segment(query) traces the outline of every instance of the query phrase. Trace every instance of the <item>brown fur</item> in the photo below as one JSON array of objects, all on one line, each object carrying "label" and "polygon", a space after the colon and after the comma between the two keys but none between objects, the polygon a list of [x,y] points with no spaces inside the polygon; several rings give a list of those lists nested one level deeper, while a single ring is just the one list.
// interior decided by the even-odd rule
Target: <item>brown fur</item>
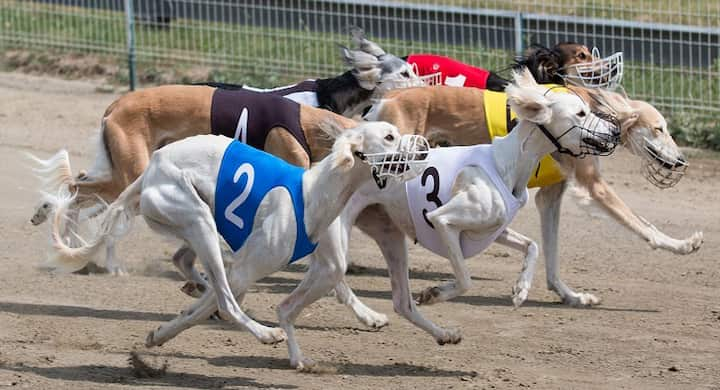
[{"label": "brown fur", "polygon": [[[103,121],[103,140],[111,166],[111,178],[77,177],[72,189],[78,191],[78,204],[93,202],[97,195],[107,202],[112,201],[145,170],[154,151],[172,142],[195,135],[211,133],[211,102],[215,88],[204,86],[169,85],[151,88],[129,93],[116,100],[106,109]],[[355,127],[354,121],[324,110],[302,105],[300,111],[300,122],[314,159],[322,159],[329,152],[332,142],[320,129],[319,124],[330,117],[345,128]],[[272,128],[268,134],[264,150],[300,167],[309,167],[311,159],[293,136],[283,128]]]}]

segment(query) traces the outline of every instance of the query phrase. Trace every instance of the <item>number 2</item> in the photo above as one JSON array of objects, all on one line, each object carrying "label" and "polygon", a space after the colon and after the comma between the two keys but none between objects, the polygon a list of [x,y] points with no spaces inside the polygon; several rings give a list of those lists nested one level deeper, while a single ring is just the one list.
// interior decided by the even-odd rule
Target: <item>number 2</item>
[{"label": "number 2", "polygon": [[[443,205],[441,200],[438,197],[440,187],[439,178],[439,174],[438,170],[434,167],[428,167],[423,173],[421,179],[421,185],[424,187],[426,184],[428,177],[432,177],[433,181],[433,185],[432,189],[426,196],[426,200],[435,204],[437,209]],[[433,225],[428,219],[426,215],[428,210],[424,208],[422,210],[422,214],[425,221],[430,227],[434,229]]]},{"label": "number 2", "polygon": [[224,212],[224,215],[226,219],[235,225],[240,229],[244,229],[244,223],[243,219],[234,214],[234,211],[243,204],[250,194],[254,181],[254,170],[252,165],[248,163],[244,163],[237,168],[233,178],[233,183],[237,183],[243,174],[247,174],[247,181],[242,191],[226,208]]}]

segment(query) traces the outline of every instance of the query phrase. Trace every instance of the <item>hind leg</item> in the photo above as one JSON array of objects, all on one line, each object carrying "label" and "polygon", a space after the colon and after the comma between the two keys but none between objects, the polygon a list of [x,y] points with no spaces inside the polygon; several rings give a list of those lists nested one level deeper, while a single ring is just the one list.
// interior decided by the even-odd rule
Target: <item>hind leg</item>
[{"label": "hind leg", "polygon": [[182,292],[192,297],[198,298],[206,291],[208,287],[206,279],[197,270],[194,266],[196,255],[189,246],[184,245],[176,251],[172,259],[173,263],[183,276],[187,282],[181,288]]},{"label": "hind leg", "polygon": [[[212,212],[209,207],[200,197],[189,178],[181,173],[177,174],[173,171],[166,180],[162,180],[161,173],[153,172],[163,185],[153,186],[144,189],[141,200],[141,213],[151,221],[153,226],[183,239],[202,261],[217,300],[218,308],[221,316],[248,330],[263,343],[276,343],[284,340],[284,335],[271,328],[259,324],[244,313],[235,299],[229,284],[224,265],[217,230]],[[253,259],[263,258],[259,256],[249,256]],[[164,185],[171,182],[172,186]]]}]

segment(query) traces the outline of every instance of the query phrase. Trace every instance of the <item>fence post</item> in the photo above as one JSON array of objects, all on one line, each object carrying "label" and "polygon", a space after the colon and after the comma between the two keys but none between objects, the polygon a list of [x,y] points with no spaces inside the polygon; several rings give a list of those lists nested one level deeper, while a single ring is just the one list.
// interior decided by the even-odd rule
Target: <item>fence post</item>
[{"label": "fence post", "polygon": [[127,40],[128,66],[129,87],[130,91],[135,90],[136,82],[136,66],[135,43],[134,18],[133,0],[124,0],[126,20]]},{"label": "fence post", "polygon": [[515,49],[516,56],[522,56],[523,52],[523,26],[522,28],[523,20],[523,15],[520,11],[515,14],[514,23]]}]

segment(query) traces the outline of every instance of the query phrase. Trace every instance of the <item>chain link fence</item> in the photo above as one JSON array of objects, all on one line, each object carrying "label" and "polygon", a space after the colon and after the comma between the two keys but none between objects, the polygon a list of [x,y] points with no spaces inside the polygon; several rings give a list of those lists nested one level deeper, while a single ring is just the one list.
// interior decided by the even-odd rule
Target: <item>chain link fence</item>
[{"label": "chain link fence", "polygon": [[134,79],[127,63],[135,63],[140,82],[196,81],[209,79],[269,87],[309,77],[325,77],[343,71],[337,44],[348,44],[348,26],[362,27],[389,52],[398,55],[427,52],[447,55],[475,65],[498,71],[506,70],[513,57],[531,43],[550,45],[563,41],[575,41],[599,47],[604,55],[623,50],[626,62],[624,84],[630,96],[652,102],[679,126],[702,126],[720,129],[717,119],[720,112],[720,0],[560,0],[541,2],[521,0],[411,0],[403,1],[357,0],[52,0],[0,0],[0,44],[6,57],[20,56],[24,62],[73,62],[67,59],[95,55],[99,62],[116,67],[114,75],[125,82]]}]

